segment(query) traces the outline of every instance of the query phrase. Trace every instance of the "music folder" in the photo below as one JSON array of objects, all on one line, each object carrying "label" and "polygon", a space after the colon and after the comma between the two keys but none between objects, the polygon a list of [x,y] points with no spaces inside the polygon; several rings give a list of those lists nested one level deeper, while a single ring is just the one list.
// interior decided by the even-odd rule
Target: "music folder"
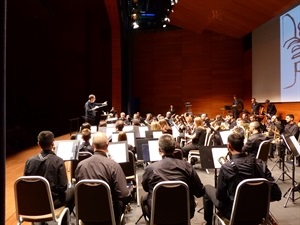
[{"label": "music folder", "polygon": [[299,156],[300,154],[300,145],[298,141],[296,140],[295,136],[291,135],[286,135],[282,134],[281,136],[284,141],[285,145],[286,145],[290,152],[292,152],[295,157]]},{"label": "music folder", "polygon": [[54,143],[55,147],[54,148],[55,154],[61,158],[65,161],[79,160],[78,159],[78,153],[80,142],[79,140],[62,140],[60,141],[55,141]]},{"label": "music folder", "polygon": [[200,159],[201,167],[204,169],[216,169],[221,168],[221,164],[219,163],[219,159],[220,157],[224,157],[227,155],[228,151],[227,147],[211,146],[201,146],[199,147]]}]

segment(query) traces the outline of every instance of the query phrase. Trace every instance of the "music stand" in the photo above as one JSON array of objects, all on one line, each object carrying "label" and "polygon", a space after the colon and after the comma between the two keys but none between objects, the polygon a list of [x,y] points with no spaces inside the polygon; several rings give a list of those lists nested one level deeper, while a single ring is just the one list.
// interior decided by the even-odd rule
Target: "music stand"
[{"label": "music stand", "polygon": [[62,140],[60,141],[55,141],[54,143],[55,149],[54,147],[55,154],[61,158],[65,161],[79,160],[78,159],[78,154],[80,142],[79,140]]},{"label": "music stand", "polygon": [[[201,146],[199,147],[200,159],[201,167],[204,169],[214,169],[215,171],[214,178],[215,188],[217,185],[217,177],[218,177],[217,173],[217,169],[221,168],[221,165],[219,161],[220,157],[224,157],[227,155],[228,151],[227,147],[215,146]],[[198,210],[199,213],[203,208],[203,207]]]},{"label": "music stand", "polygon": [[299,199],[299,197],[296,199],[295,198],[294,190],[297,184],[297,183],[295,180],[295,166],[296,158],[299,157],[300,153],[300,146],[298,142],[295,137],[296,136],[290,135],[284,135],[282,134],[281,136],[283,140],[289,151],[293,153],[294,159],[292,165],[292,185],[287,191],[284,195],[287,199],[284,205],[285,208],[290,198],[291,199],[293,203],[296,200]]}]

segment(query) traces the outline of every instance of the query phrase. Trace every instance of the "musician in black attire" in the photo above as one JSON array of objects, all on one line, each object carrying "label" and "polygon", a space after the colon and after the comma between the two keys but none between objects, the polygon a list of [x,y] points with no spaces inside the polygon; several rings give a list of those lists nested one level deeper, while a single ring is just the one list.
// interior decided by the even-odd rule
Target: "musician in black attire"
[{"label": "musician in black attire", "polygon": [[242,100],[238,98],[234,95],[233,97],[234,99],[232,104],[233,114],[234,119],[240,118],[239,117],[240,113],[244,110],[244,104]]},{"label": "musician in black attire", "polygon": [[101,108],[99,107],[103,105],[106,103],[97,103],[95,102],[96,98],[94,94],[90,94],[89,96],[89,100],[86,102],[84,107],[85,109],[85,121],[91,124],[92,125],[96,125],[96,109]]},{"label": "musician in black attire", "polygon": [[287,124],[284,127],[284,133],[286,134],[295,136],[296,139],[298,139],[299,133],[299,129],[298,125],[294,122],[294,115],[292,114],[287,114],[286,116],[286,120]]},{"label": "musician in black attire", "polygon": [[252,114],[256,115],[260,115],[260,109],[262,106],[261,104],[256,101],[256,98],[252,98],[251,100],[251,104]]},{"label": "musician in black attire", "polygon": [[266,109],[265,113],[268,121],[269,120],[270,120],[273,115],[276,115],[277,111],[276,107],[273,103],[272,104],[268,98],[265,102]]},{"label": "musician in black attire", "polygon": [[[287,124],[284,127],[284,134],[288,135],[292,135],[295,136],[296,140],[298,140],[299,134],[299,129],[298,125],[294,121],[294,115],[292,114],[287,114],[286,116],[286,120]],[[299,166],[300,166],[300,157],[295,158],[297,159],[296,165]]]},{"label": "musician in black attire", "polygon": [[31,157],[26,162],[24,170],[24,176],[41,176],[47,179],[50,185],[51,192],[54,205],[55,208],[58,208],[64,205],[66,205],[72,213],[74,206],[74,187],[68,187],[68,180],[64,161],[54,153],[53,149],[54,147],[54,134],[50,131],[41,131],[38,135],[37,140],[39,145],[41,149],[39,154]]},{"label": "musician in black attire", "polygon": [[[213,209],[213,205],[215,205],[221,214],[228,219],[230,219],[234,197],[237,186],[242,180],[252,178],[265,178],[270,181],[274,181],[270,171],[265,163],[259,159],[248,156],[242,151],[244,139],[243,135],[236,133],[234,133],[228,136],[228,143],[227,145],[229,153],[231,156],[231,160],[226,162],[221,166],[217,182],[217,186],[216,188],[211,185],[205,185],[205,194],[203,197],[204,214],[204,218],[208,225],[212,224]],[[279,201],[281,198],[281,192],[279,196],[275,197],[274,195],[271,195],[271,201]]]}]

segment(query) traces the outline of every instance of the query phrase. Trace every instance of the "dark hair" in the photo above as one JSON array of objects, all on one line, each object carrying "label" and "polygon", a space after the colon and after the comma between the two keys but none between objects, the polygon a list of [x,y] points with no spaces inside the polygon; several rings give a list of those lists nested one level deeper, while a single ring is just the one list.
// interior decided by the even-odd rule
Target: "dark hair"
[{"label": "dark hair", "polygon": [[159,142],[159,148],[165,152],[166,153],[173,153],[175,149],[175,141],[172,135],[168,134],[165,134],[161,135],[158,142]]},{"label": "dark hair", "polygon": [[85,141],[89,141],[91,137],[91,133],[90,129],[86,128],[85,128],[81,131],[82,137],[82,139]]},{"label": "dark hair", "polygon": [[291,118],[294,119],[294,115],[292,114],[287,114],[285,115]]},{"label": "dark hair", "polygon": [[42,149],[48,149],[54,141],[54,134],[50,131],[41,131],[38,135],[37,139],[39,144]]},{"label": "dark hair", "polygon": [[232,147],[235,150],[241,152],[244,144],[244,136],[242,134],[238,133],[233,133],[228,136],[228,142]]},{"label": "dark hair", "polygon": [[81,130],[83,130],[85,128],[91,129],[91,124],[87,122],[84,122],[81,126]]}]

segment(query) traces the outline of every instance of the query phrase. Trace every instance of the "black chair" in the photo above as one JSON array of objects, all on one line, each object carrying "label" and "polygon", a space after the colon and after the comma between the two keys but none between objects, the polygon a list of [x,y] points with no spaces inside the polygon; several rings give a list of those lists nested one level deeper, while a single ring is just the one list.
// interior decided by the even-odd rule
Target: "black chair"
[{"label": "black chair", "polygon": [[190,225],[190,200],[189,189],[186,183],[179,181],[162,181],[155,185],[152,195],[152,208],[151,212],[150,225],[163,225],[161,224],[168,225]]},{"label": "black chair", "polygon": [[270,182],[263,178],[252,178],[250,179],[246,179],[240,182],[236,190],[230,220],[229,220],[222,216],[219,212],[215,212],[213,216],[213,224],[232,225],[239,225],[237,224],[249,225],[268,224],[269,218],[270,195],[271,191],[271,187]]},{"label": "black chair", "polygon": [[115,221],[115,216],[114,214],[112,198],[110,188],[108,184],[105,181],[96,179],[85,179],[78,182],[75,187],[75,196],[76,218],[76,225],[86,224],[109,225],[120,225],[124,218],[123,213],[121,216],[120,221]]}]

